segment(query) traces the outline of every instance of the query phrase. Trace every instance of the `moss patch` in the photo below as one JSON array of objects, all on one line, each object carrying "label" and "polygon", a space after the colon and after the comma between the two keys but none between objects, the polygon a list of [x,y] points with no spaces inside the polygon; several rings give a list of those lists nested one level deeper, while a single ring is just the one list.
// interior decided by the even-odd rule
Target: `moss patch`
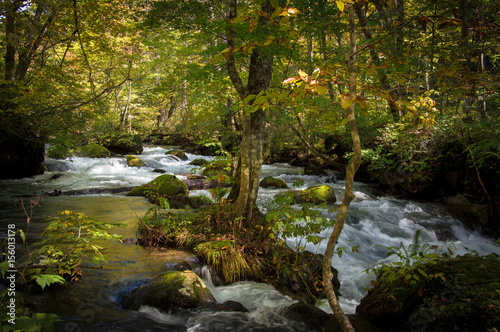
[{"label": "moss patch", "polygon": [[168,197],[174,197],[178,195],[185,196],[188,194],[187,187],[182,181],[178,179],[173,175],[168,174],[164,174],[156,178],[152,181],[146,184],[133,189],[126,196],[145,196],[147,192],[151,192],[160,195],[164,195]]},{"label": "moss patch", "polygon": [[108,149],[101,145],[95,144],[89,144],[84,146],[77,148],[73,151],[73,155],[76,156],[82,157],[97,158],[102,158],[109,157],[110,153]]},{"label": "moss patch", "polygon": [[128,155],[127,157],[126,155],[127,165],[130,167],[141,167],[145,165],[143,161],[134,155]]}]

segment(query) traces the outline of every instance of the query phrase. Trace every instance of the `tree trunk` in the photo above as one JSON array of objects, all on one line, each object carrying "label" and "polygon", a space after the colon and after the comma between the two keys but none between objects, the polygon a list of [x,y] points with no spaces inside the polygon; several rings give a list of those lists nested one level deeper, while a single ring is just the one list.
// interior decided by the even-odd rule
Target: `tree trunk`
[{"label": "tree trunk", "polygon": [[[324,256],[323,265],[323,284],[328,301],[336,318],[339,322],[344,332],[353,332],[355,331],[347,317],[340,306],[331,281],[333,277],[331,269],[331,263],[335,248],[343,228],[351,201],[355,198],[353,191],[354,176],[360,164],[361,158],[361,148],[360,139],[355,114],[355,103],[352,103],[347,110],[347,117],[353,142],[353,155],[351,163],[346,168],[346,176],[344,197],[338,214],[336,223],[328,241]],[[355,65],[356,57],[356,38],[354,12],[354,8],[350,4],[349,9],[349,25],[351,53],[348,58],[348,63],[350,87],[350,96],[354,101],[357,95],[356,88],[356,69]]]},{"label": "tree trunk", "polygon": [[[267,114],[265,110],[259,109],[252,113],[243,112],[242,119],[242,137],[236,182],[232,188],[229,197],[233,198],[233,218],[244,217],[247,223],[251,222],[253,209],[259,187],[260,174],[265,155]],[[273,58],[266,48],[256,47],[251,54],[248,81],[245,87],[236,69],[233,53],[230,53],[226,60],[229,76],[242,101],[249,95],[256,95],[268,89],[271,83]],[[265,1],[261,6],[261,10],[270,16],[275,11],[269,0]],[[237,0],[230,0],[230,11],[229,20],[236,17],[237,11]],[[228,48],[235,48],[235,31],[228,30]],[[270,23],[268,18],[260,15],[259,22],[259,28]]]}]

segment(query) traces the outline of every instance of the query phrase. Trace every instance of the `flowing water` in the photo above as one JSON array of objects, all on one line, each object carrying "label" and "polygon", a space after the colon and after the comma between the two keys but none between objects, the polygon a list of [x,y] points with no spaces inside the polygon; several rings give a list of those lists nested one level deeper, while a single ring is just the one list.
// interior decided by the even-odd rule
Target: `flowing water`
[{"label": "flowing water", "polygon": [[[138,312],[120,308],[120,297],[134,288],[140,282],[170,269],[177,263],[188,264],[199,274],[209,278],[194,255],[180,250],[147,250],[133,243],[108,242],[103,243],[109,262],[103,269],[85,269],[82,279],[70,287],[42,293],[33,292],[24,296],[38,311],[56,313],[63,320],[56,325],[58,331],[234,331],[307,331],[304,327],[280,317],[280,309],[293,303],[292,299],[281,294],[268,285],[251,282],[242,282],[214,288],[207,282],[218,302],[229,300],[241,302],[250,313],[232,312],[213,312],[201,310],[163,312],[151,307],[142,307]],[[137,221],[151,205],[144,199],[117,194],[43,197],[35,208],[30,209],[30,201],[40,194],[60,190],[127,187],[139,185],[150,181],[159,175],[152,170],[159,168],[182,179],[191,173],[199,173],[198,169],[189,165],[192,160],[201,156],[189,155],[186,161],[167,155],[165,147],[146,147],[141,157],[147,166],[140,168],[127,167],[124,157],[99,159],[77,158],[62,160],[46,159],[48,173],[27,179],[0,181],[0,239],[7,237],[8,224],[15,224],[17,228],[27,230],[27,215],[32,214],[28,234],[28,243],[34,243],[47,224],[47,219],[63,210],[72,210],[106,222],[123,223],[124,227],[115,231],[125,238],[135,238]],[[387,248],[411,244],[417,230],[421,231],[420,242],[435,244],[443,248],[449,246],[457,255],[472,251],[482,254],[500,253],[498,246],[477,232],[466,230],[459,221],[450,217],[439,204],[416,202],[385,196],[366,184],[355,183],[356,199],[351,205],[347,222],[338,245],[348,247],[359,246],[358,252],[354,253],[349,250],[340,258],[334,257],[333,264],[339,271],[342,296],[340,301],[346,313],[354,313],[356,305],[366,293],[365,289],[374,276],[363,272],[372,265],[387,261]],[[269,175],[283,179],[290,186],[297,180],[303,180],[302,188],[324,183],[327,177],[301,175],[302,169],[284,164],[263,166],[262,177]],[[324,253],[325,240],[318,245],[305,244],[301,239],[287,239],[287,244],[293,247],[299,244],[312,252]],[[264,209],[267,202],[284,189],[260,189],[258,203]],[[332,186],[339,201],[343,196],[344,182],[327,183]],[[27,249],[18,244],[16,250],[17,259]],[[23,198],[26,212],[20,207],[19,195],[33,195]],[[209,194],[202,190],[192,191],[190,195]],[[319,307],[330,313],[326,305],[319,303]],[[332,229],[324,231],[321,235],[327,237]],[[324,211],[324,217],[335,218]]]}]

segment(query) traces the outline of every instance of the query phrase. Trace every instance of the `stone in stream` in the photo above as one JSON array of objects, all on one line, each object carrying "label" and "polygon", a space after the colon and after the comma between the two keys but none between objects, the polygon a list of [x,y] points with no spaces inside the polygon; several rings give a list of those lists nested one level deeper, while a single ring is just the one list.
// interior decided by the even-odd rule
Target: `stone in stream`
[{"label": "stone in stream", "polygon": [[136,156],[134,155],[129,155],[127,156],[126,157],[127,165],[130,167],[140,167],[145,165],[143,161]]},{"label": "stone in stream", "polygon": [[201,278],[197,276],[194,272],[186,270],[187,271],[173,271],[164,273],[157,277],[150,280],[144,285],[137,287],[128,295],[123,297],[122,306],[126,309],[136,310],[145,305],[152,306],[163,310],[167,310],[180,308],[187,309],[195,308],[215,303],[215,299]]},{"label": "stone in stream", "polygon": [[148,183],[135,188],[130,191],[126,196],[145,196],[146,192],[152,192],[161,195],[165,195],[171,197],[179,195],[183,196],[187,196],[188,190],[186,184],[184,183],[173,175],[169,174],[165,174],[156,178]]},{"label": "stone in stream", "polygon": [[270,176],[264,178],[260,181],[259,186],[263,188],[274,187],[279,189],[284,188],[288,188],[288,187],[285,182],[281,179],[277,178],[274,178]]}]

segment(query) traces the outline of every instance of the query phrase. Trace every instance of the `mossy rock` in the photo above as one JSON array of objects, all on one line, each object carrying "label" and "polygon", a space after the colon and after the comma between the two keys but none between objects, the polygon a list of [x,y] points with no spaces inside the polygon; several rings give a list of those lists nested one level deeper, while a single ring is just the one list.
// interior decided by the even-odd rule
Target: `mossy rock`
[{"label": "mossy rock", "polygon": [[83,157],[94,158],[102,158],[109,157],[110,155],[110,151],[103,146],[102,145],[94,144],[89,144],[84,146],[77,148],[73,151],[73,156]]},{"label": "mossy rock", "polygon": [[187,187],[185,183],[178,179],[173,175],[169,174],[165,174],[156,178],[152,181],[148,183],[135,188],[130,191],[126,196],[145,196],[147,192],[151,192],[159,195],[171,197],[179,196],[187,196],[188,192]]},{"label": "mossy rock", "polygon": [[127,157],[126,155],[127,165],[130,167],[140,167],[145,166],[144,162],[136,156],[134,155],[128,155]]},{"label": "mossy rock", "polygon": [[209,163],[206,159],[198,158],[196,159],[195,159],[189,163],[189,165],[200,166],[201,166],[205,165]]},{"label": "mossy rock", "polygon": [[284,188],[288,188],[288,187],[285,182],[281,179],[277,178],[274,178],[270,176],[263,178],[260,182],[259,186],[263,188],[274,187],[280,189]]},{"label": "mossy rock", "polygon": [[170,150],[166,152],[165,155],[173,155],[180,159],[184,161],[188,159],[188,158],[184,151],[178,150]]},{"label": "mossy rock", "polygon": [[[357,309],[357,313],[367,318],[374,324],[384,331],[398,331],[411,326],[416,330],[435,332],[460,331],[489,331],[496,327],[500,326],[500,262],[497,257],[460,256],[456,258],[439,260],[434,264],[423,264],[403,274],[395,272],[396,279],[391,282],[386,279],[379,279],[372,290],[362,300]],[[414,283],[408,282],[410,274],[418,276],[418,280],[413,278]],[[429,277],[425,278],[423,273]]]},{"label": "mossy rock", "polygon": [[336,197],[333,190],[331,186],[325,185],[318,185],[320,186],[315,186],[299,191],[292,191],[293,197],[292,203],[295,204],[310,203],[318,205],[324,203],[331,204],[336,202]]},{"label": "mossy rock", "polygon": [[167,272],[147,282],[146,284],[135,289],[129,295],[124,297],[122,305],[125,309],[137,310],[141,306],[146,305],[155,307],[167,311],[173,309],[192,309],[211,304],[215,302],[215,299],[201,278],[191,271],[177,271]]}]

